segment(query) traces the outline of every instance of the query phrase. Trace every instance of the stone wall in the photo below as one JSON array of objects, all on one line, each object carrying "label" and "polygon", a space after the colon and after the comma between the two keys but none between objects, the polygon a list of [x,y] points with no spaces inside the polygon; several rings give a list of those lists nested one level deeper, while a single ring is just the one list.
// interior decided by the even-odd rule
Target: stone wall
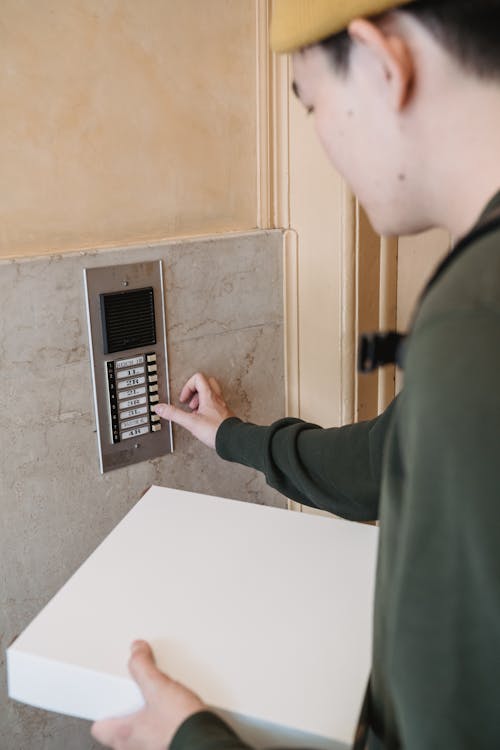
[{"label": "stone wall", "polygon": [[1,417],[0,448],[0,745],[3,750],[88,750],[93,747],[87,722],[61,717],[8,701],[5,686],[5,648],[152,484],[156,484],[274,505],[284,505],[286,500],[269,489],[257,472],[224,462],[182,430],[174,429],[174,453],[162,458],[99,475],[83,286],[83,268],[163,258],[164,262],[171,394],[175,403],[183,383],[197,369],[220,378],[228,402],[242,418],[265,424],[284,415],[284,395],[282,272],[282,234],[278,231],[257,231],[246,234],[226,235],[140,247],[120,248],[0,262],[0,413]]}]

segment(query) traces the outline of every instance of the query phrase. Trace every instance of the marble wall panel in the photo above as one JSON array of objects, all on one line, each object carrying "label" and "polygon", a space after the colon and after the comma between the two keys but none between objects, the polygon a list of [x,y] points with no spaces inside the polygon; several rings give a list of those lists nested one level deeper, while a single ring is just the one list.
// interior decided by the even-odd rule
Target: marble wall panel
[{"label": "marble wall panel", "polygon": [[243,235],[229,235],[149,246],[102,250],[0,263],[0,422],[0,747],[5,750],[88,750],[94,747],[88,733],[88,723],[54,715],[8,701],[5,690],[5,648],[140,497],[152,483],[275,505],[284,505],[286,500],[267,487],[263,478],[254,471],[224,462],[184,431],[175,428],[173,455],[99,475],[83,289],[83,268],[160,258],[164,259],[171,390],[174,402],[186,378],[199,368],[219,378],[232,408],[244,418],[265,424],[284,415],[284,387],[282,289],[282,233],[257,231]]}]

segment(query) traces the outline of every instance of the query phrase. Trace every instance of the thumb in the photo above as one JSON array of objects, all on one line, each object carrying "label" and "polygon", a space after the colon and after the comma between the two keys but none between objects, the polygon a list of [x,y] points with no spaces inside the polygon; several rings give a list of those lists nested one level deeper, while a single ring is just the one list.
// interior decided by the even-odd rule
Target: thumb
[{"label": "thumb", "polygon": [[91,736],[106,747],[113,747],[116,740],[127,740],[130,736],[132,732],[132,724],[127,718],[119,717],[117,718],[107,719],[96,721],[91,727]]},{"label": "thumb", "polygon": [[154,411],[162,418],[173,422],[191,431],[193,427],[195,416],[191,413],[183,410],[171,404],[163,404],[158,404],[154,407]]},{"label": "thumb", "polygon": [[144,641],[137,641],[132,644],[132,651],[129,663],[129,670],[136,683],[137,683],[146,701],[149,701],[154,695],[155,689],[159,682],[164,683],[167,676],[157,668],[152,650],[148,643]]}]

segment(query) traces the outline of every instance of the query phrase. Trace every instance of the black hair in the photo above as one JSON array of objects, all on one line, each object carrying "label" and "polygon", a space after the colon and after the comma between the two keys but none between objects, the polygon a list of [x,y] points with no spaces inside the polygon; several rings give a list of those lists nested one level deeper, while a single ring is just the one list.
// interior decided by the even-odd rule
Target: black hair
[{"label": "black hair", "polygon": [[[500,17],[500,0],[416,0],[400,7],[399,11],[412,15],[430,31],[444,48],[468,71],[482,78],[500,78],[500,48],[499,39]],[[321,41],[320,46],[327,52],[335,68],[341,72],[347,72],[352,42],[347,30]],[[373,20],[381,19],[386,14],[382,14]]]}]

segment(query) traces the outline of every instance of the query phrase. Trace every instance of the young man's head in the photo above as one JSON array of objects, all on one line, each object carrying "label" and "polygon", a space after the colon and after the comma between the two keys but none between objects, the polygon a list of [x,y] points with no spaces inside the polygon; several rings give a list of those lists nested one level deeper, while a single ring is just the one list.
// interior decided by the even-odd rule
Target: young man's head
[{"label": "young man's head", "polygon": [[351,0],[282,0],[276,4],[272,33],[275,49],[293,52],[294,90],[315,119],[316,129],[330,159],[344,176],[365,207],[376,229],[383,234],[406,234],[445,224],[455,235],[467,231],[488,198],[500,187],[500,138],[497,133],[500,114],[500,46],[498,42],[500,0]]}]

